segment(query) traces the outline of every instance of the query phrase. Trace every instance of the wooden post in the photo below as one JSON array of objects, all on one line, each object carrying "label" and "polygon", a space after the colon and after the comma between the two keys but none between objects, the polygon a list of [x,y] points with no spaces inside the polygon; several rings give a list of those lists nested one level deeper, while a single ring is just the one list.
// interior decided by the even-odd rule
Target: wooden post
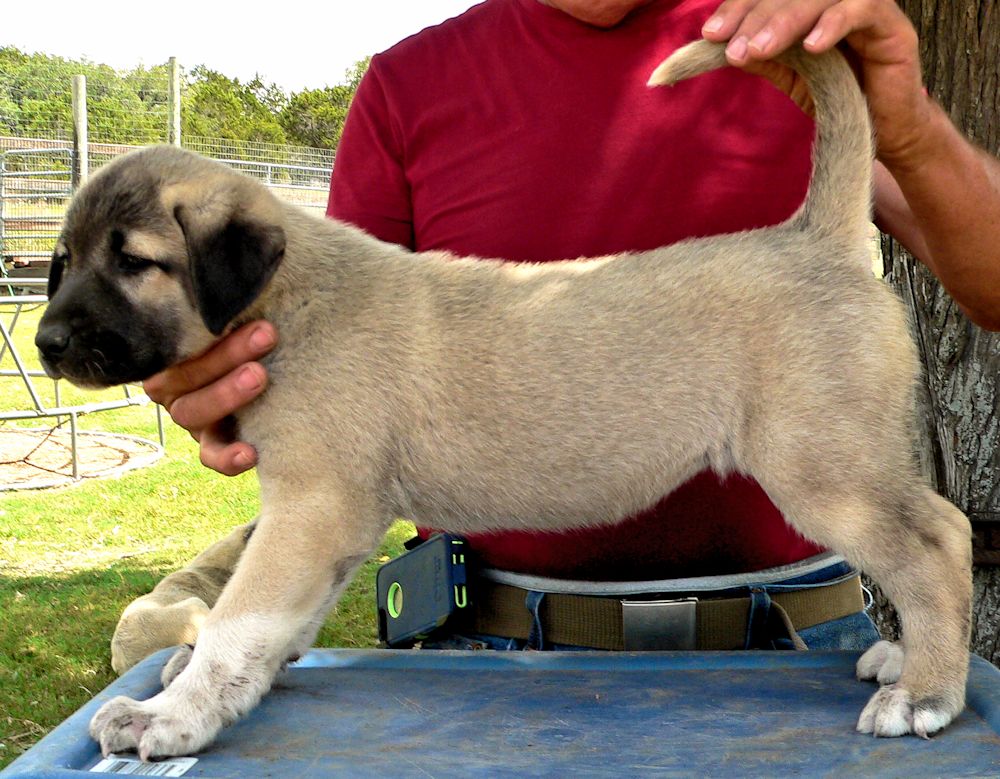
[{"label": "wooden post", "polygon": [[180,73],[176,57],[170,57],[168,63],[169,82],[168,87],[168,143],[177,146],[181,146],[181,106],[180,83]]},{"label": "wooden post", "polygon": [[89,174],[89,159],[87,105],[86,77],[82,75],[77,75],[72,78],[73,150],[71,180],[71,185],[73,192],[85,183]]}]

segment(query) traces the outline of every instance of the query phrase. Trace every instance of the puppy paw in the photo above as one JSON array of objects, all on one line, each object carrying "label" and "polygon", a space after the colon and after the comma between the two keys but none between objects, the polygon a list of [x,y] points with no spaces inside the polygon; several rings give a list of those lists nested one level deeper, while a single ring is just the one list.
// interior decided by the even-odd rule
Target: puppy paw
[{"label": "puppy paw", "polygon": [[188,665],[193,654],[194,646],[190,644],[186,644],[179,647],[162,669],[161,674],[161,682],[164,688],[167,688]]},{"label": "puppy paw", "polygon": [[913,709],[908,691],[893,685],[887,685],[879,689],[871,698],[861,713],[857,726],[859,732],[884,737],[896,737],[912,732],[913,726]]},{"label": "puppy paw", "polygon": [[143,761],[164,757],[190,754],[209,744],[221,727],[221,721],[212,722],[199,712],[185,711],[183,715],[171,705],[161,702],[161,695],[147,701],[138,701],[119,695],[100,708],[90,723],[90,734],[100,745],[102,753],[106,756],[113,752],[136,751]]},{"label": "puppy paw", "polygon": [[859,732],[872,734],[877,737],[895,737],[912,733],[923,738],[928,738],[949,724],[961,709],[960,705],[949,707],[942,698],[932,698],[913,704],[909,692],[895,684],[890,684],[880,688],[872,697],[861,713],[857,726]]},{"label": "puppy paw", "polygon": [[858,680],[875,680],[881,685],[894,684],[898,681],[902,671],[904,656],[904,650],[899,642],[878,641],[861,656],[856,665],[856,672]]},{"label": "puppy paw", "polygon": [[159,650],[181,644],[194,643],[197,639],[201,625],[209,614],[209,608],[202,599],[192,596],[175,603],[165,605],[152,601],[149,596],[143,596],[128,606],[119,621],[111,641],[112,667],[120,675],[149,655]]}]

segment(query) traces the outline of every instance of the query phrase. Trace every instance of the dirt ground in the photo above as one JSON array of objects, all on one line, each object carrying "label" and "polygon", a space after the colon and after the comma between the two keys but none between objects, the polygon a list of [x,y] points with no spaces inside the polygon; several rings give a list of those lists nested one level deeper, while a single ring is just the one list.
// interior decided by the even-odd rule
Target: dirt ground
[{"label": "dirt ground", "polygon": [[[74,482],[72,439],[69,429],[28,429],[0,426],[0,490],[27,489],[68,485]],[[106,432],[80,431],[77,436],[77,479],[85,479],[107,477],[154,462],[163,454],[157,445],[145,440]]]}]

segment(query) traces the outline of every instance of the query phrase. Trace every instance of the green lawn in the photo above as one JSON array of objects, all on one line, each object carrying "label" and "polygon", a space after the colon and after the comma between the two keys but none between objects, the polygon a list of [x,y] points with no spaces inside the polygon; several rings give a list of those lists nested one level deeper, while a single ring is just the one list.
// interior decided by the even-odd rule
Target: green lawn
[{"label": "green lawn", "polygon": [[[200,466],[195,445],[184,431],[167,424],[167,455],[156,464],[113,479],[85,481],[77,486],[47,491],[0,493],[0,768],[6,765],[115,678],[110,665],[109,641],[122,608],[135,597],[149,591],[162,576],[177,568],[233,527],[254,518],[258,508],[256,480],[251,473],[230,480]],[[320,634],[318,645],[362,647],[376,644],[374,577],[379,558],[397,554],[413,531],[409,522],[395,524],[379,552],[367,563]],[[80,426],[156,438],[155,416],[149,407],[89,415]],[[19,380],[0,380],[0,410],[24,408],[27,396]],[[23,357],[33,354],[30,341],[35,329],[30,316],[16,330]],[[63,403],[102,396],[63,387]],[[9,357],[0,366],[10,367]]]}]

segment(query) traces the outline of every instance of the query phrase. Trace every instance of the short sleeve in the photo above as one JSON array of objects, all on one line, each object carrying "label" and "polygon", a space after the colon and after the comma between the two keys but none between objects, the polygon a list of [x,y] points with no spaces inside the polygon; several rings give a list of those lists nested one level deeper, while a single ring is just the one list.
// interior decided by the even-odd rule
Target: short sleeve
[{"label": "short sleeve", "polygon": [[414,245],[412,199],[405,173],[403,140],[393,117],[378,72],[378,61],[376,57],[358,87],[348,114],[334,162],[327,209],[328,217],[351,223],[383,241],[396,243],[411,249]]}]

